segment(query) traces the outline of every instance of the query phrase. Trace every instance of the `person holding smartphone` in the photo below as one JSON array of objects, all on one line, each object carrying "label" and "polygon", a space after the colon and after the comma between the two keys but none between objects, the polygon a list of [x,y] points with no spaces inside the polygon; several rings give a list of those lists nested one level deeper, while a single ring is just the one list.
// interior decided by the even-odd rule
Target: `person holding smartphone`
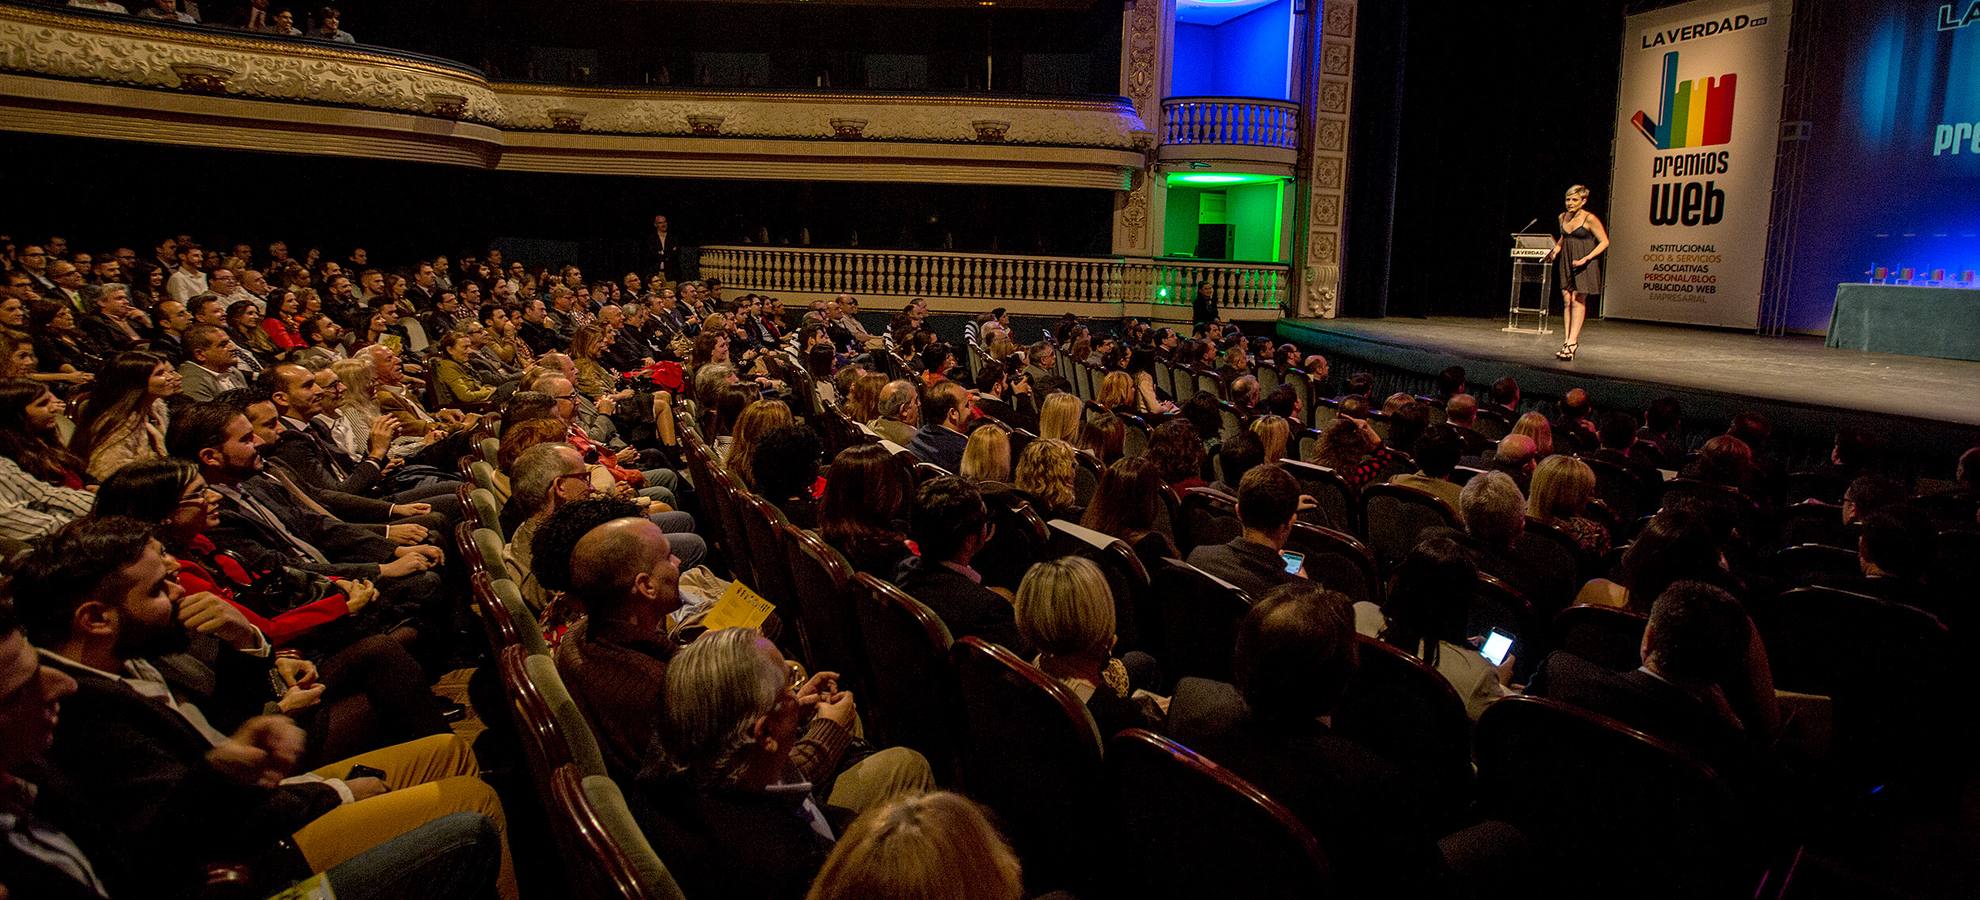
[{"label": "person holding smartphone", "polygon": [[1279,585],[1294,582],[1305,577],[1303,556],[1293,559],[1281,555],[1289,540],[1300,499],[1299,485],[1292,475],[1276,464],[1266,464],[1253,468],[1240,480],[1237,510],[1243,533],[1227,543],[1198,546],[1189,553],[1187,563],[1244,590],[1254,598]]},{"label": "person holding smartphone", "polygon": [[1468,633],[1468,603],[1478,571],[1461,546],[1449,538],[1432,538],[1412,550],[1397,571],[1396,581],[1383,608],[1367,602],[1355,603],[1356,630],[1418,657],[1450,682],[1474,721],[1492,701],[1520,691],[1510,685],[1519,636],[1492,629],[1479,636]]}]

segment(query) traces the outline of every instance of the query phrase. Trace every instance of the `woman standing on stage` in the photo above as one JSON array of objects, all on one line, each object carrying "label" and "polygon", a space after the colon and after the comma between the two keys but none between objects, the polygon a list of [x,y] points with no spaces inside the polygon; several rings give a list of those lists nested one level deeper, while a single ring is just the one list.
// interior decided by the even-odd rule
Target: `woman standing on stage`
[{"label": "woman standing on stage", "polygon": [[1600,258],[1609,246],[1606,230],[1599,218],[1585,209],[1590,190],[1582,184],[1569,187],[1565,197],[1565,211],[1558,216],[1557,240],[1551,256],[1560,262],[1559,278],[1564,300],[1565,342],[1555,357],[1572,362],[1578,348],[1578,340],[1586,315],[1586,297],[1602,292],[1603,270]]}]

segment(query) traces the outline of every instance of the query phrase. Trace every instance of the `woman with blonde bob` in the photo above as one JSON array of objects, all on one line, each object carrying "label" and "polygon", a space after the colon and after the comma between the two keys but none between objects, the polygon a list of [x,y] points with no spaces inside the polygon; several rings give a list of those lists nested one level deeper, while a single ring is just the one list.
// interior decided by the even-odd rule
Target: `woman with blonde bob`
[{"label": "woman with blonde bob", "polygon": [[1013,486],[1030,501],[1040,516],[1048,521],[1055,518],[1078,519],[1083,511],[1076,504],[1075,481],[1076,460],[1073,446],[1063,441],[1038,439],[1026,447],[1017,463]]},{"label": "woman with blonde bob", "polygon": [[1011,446],[1009,436],[1003,429],[990,423],[975,429],[968,438],[958,474],[975,483],[1008,483],[1011,478]]},{"label": "woman with blonde bob", "polygon": [[1545,416],[1538,412],[1527,412],[1516,421],[1511,433],[1527,436],[1533,440],[1536,446],[1536,458],[1544,459],[1553,453],[1553,443],[1550,423]]},{"label": "woman with blonde bob", "polygon": [[860,817],[846,830],[806,895],[806,900],[1018,900],[1024,896],[1020,862],[977,803],[952,792],[935,792],[897,799]]},{"label": "woman with blonde bob", "polygon": [[1098,404],[1111,412],[1118,414],[1138,414],[1140,410],[1137,405],[1136,386],[1133,377],[1124,372],[1117,371],[1108,373],[1102,380]]},{"label": "woman with blonde bob", "polygon": [[1020,584],[1014,598],[1020,636],[1039,651],[1033,665],[1063,684],[1084,702],[1104,737],[1128,728],[1160,728],[1165,718],[1156,695],[1134,689],[1128,667],[1111,653],[1117,642],[1117,619],[1114,599],[1104,576],[1094,562],[1075,555],[1033,564]]},{"label": "woman with blonde bob", "polygon": [[1073,443],[1077,442],[1084,423],[1084,402],[1070,393],[1058,392],[1050,395],[1045,399],[1039,418],[1038,437],[1045,439],[1055,439]]},{"label": "woman with blonde bob", "polygon": [[1592,468],[1579,459],[1563,455],[1555,455],[1544,458],[1536,468],[1531,480],[1527,514],[1532,518],[1558,526],[1570,534],[1585,553],[1598,557],[1605,555],[1611,547],[1611,538],[1604,526],[1582,515],[1595,495],[1596,479]]}]

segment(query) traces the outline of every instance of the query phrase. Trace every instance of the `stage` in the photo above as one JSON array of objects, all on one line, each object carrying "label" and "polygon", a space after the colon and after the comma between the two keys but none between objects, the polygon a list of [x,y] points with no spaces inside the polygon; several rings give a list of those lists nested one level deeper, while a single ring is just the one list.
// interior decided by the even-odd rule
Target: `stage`
[{"label": "stage", "polygon": [[1767,415],[1783,438],[1810,455],[1840,427],[1853,427],[1885,435],[1894,447],[1918,462],[1922,474],[1945,478],[1961,450],[1980,441],[1980,363],[1826,348],[1819,337],[1769,337],[1712,329],[1592,319],[1584,327],[1579,356],[1571,363],[1553,359],[1561,343],[1559,318],[1550,318],[1555,333],[1542,335],[1504,333],[1504,318],[1436,318],[1282,319],[1277,329],[1282,337],[1330,356],[1337,376],[1367,365],[1428,377],[1453,363],[1466,366],[1470,382],[1481,387],[1504,375],[1514,375],[1530,399],[1557,398],[1575,386],[1591,390],[1600,405],[1640,410],[1658,396],[1675,396],[1683,402],[1688,425],[1717,431],[1736,412],[1749,409]]}]

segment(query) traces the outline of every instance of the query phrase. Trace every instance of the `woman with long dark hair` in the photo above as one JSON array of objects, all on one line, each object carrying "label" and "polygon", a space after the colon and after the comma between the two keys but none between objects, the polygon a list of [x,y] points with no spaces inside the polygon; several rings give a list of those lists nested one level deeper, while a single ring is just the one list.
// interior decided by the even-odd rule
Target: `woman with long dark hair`
[{"label": "woman with long dark hair", "polygon": [[848,448],[840,452],[830,465],[818,516],[820,536],[847,557],[856,570],[891,580],[900,563],[914,554],[901,527],[913,488],[907,472],[893,460],[882,444],[870,443]]},{"label": "woman with long dark hair", "polygon": [[166,399],[179,394],[183,379],[165,357],[145,351],[127,351],[112,358],[81,404],[80,415],[70,449],[85,461],[89,476],[100,481],[133,461],[165,456]]},{"label": "woman with long dark hair", "polygon": [[28,330],[42,371],[62,374],[97,371],[103,364],[102,352],[77,325],[73,308],[64,302],[41,298],[29,304]]},{"label": "woman with long dark hair", "polygon": [[1181,559],[1181,554],[1169,537],[1155,527],[1160,508],[1161,473],[1153,461],[1144,456],[1119,459],[1103,470],[1098,487],[1081,521],[1083,526],[1126,541],[1150,573],[1158,572],[1162,559]]},{"label": "woman with long dark hair", "polygon": [[274,289],[267,301],[269,310],[260,323],[261,330],[277,352],[289,352],[306,346],[298,331],[303,309],[298,291],[285,287]]},{"label": "woman with long dark hair", "polygon": [[1381,641],[1413,655],[1437,670],[1464,700],[1468,715],[1475,720],[1491,701],[1515,692],[1507,686],[1515,659],[1510,653],[1496,667],[1476,650],[1467,633],[1469,602],[1476,590],[1478,572],[1462,547],[1449,538],[1433,538],[1413,549],[1397,571],[1395,583],[1380,614],[1369,608],[1370,604],[1355,604],[1358,630],[1374,630]]},{"label": "woman with long dark hair", "polygon": [[398,636],[381,632],[394,617],[370,583],[294,575],[277,563],[221,552],[204,534],[218,525],[217,494],[208,488],[195,464],[175,457],[134,462],[106,481],[99,493],[96,514],[125,516],[157,525],[156,537],[179,562],[178,581],[187,594],[212,593],[236,608],[276,646],[298,648],[307,661],[306,676],[281,694],[281,711],[302,721],[310,737],[305,759],[316,765],[392,744],[447,732],[448,726],[420,668]]},{"label": "woman with long dark hair", "polygon": [[42,384],[22,378],[0,378],[0,454],[12,460],[27,474],[47,483],[77,490],[83,489],[88,482],[85,463],[60,442],[57,427],[58,419],[64,409],[64,403]]}]

